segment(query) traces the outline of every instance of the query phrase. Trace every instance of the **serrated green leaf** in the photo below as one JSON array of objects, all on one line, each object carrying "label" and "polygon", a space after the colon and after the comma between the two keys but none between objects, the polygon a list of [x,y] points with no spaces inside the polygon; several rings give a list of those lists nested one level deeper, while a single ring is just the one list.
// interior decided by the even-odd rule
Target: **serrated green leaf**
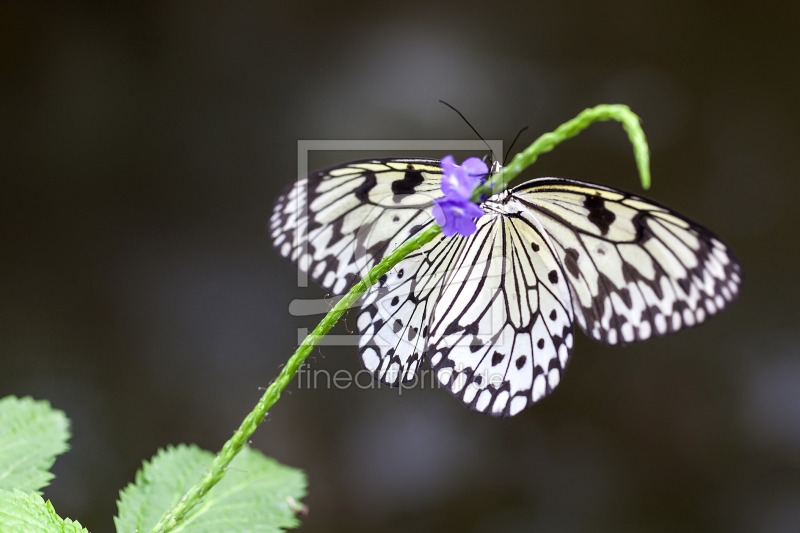
[{"label": "serrated green leaf", "polygon": [[17,490],[9,491],[0,489],[0,532],[29,533],[89,533],[76,521],[60,518],[54,509],[50,501],[45,502],[42,497],[33,492],[27,493]]},{"label": "serrated green leaf", "polygon": [[0,400],[0,489],[30,491],[37,491],[46,486],[53,477],[49,470],[53,464],[56,456],[68,449],[69,422],[63,412],[52,408],[47,401],[37,401],[29,397],[19,398],[8,396]]},{"label": "serrated green leaf", "polygon": [[[252,532],[274,533],[298,526],[299,522],[295,515],[296,503],[305,495],[306,481],[304,473],[297,469],[285,466],[255,450],[245,447],[233,461],[225,477],[210,492],[190,516],[173,531],[187,533]],[[150,531],[165,512],[177,502],[183,493],[199,480],[208,469],[213,459],[213,454],[193,446],[182,445],[161,451],[137,473],[135,481],[121,492],[115,524],[119,533]]]}]

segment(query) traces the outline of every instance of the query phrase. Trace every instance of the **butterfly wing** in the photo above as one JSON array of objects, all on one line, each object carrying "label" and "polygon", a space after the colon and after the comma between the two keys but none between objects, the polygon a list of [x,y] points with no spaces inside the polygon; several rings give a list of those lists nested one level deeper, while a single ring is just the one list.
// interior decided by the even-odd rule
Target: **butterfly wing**
[{"label": "butterfly wing", "polygon": [[549,393],[559,384],[573,344],[572,331],[573,317],[593,339],[612,344],[642,340],[700,323],[726,306],[738,294],[742,270],[728,248],[708,230],[652,201],[609,188],[568,180],[546,178],[532,181],[491,198],[482,205],[487,214],[478,221],[478,231],[468,239],[444,285],[433,312],[428,354],[439,382],[472,409],[498,416],[512,416]]},{"label": "butterfly wing", "polygon": [[275,205],[270,222],[270,229],[274,244],[280,253],[295,263],[315,281],[335,294],[342,294],[354,284],[388,252],[431,223],[430,209],[432,200],[442,196],[440,188],[441,172],[438,159],[381,159],[357,161],[319,171],[299,180],[280,195]]},{"label": "butterfly wing", "polygon": [[482,205],[487,214],[479,219],[476,233],[467,239],[452,270],[447,276],[432,315],[428,354],[435,374],[442,385],[473,410],[497,416],[512,416],[551,392],[559,383],[573,344],[573,314],[568,286],[554,251],[548,246],[547,239],[530,216],[507,216],[502,206],[490,200]]},{"label": "butterfly wing", "polygon": [[[438,237],[403,260],[366,293],[358,319],[361,362],[378,379],[393,386],[412,379],[426,353],[440,382],[471,409],[497,416],[511,416],[550,393],[558,385],[572,349],[574,319],[594,339],[611,344],[641,340],[700,323],[726,306],[738,294],[742,270],[726,246],[706,229],[656,203],[618,190],[569,180],[542,177],[494,196],[481,205],[486,214],[478,220],[476,233],[469,237]],[[391,250],[432,223],[430,212],[433,199],[440,197],[441,169],[437,160],[395,159],[360,161],[320,171],[295,184],[279,198],[270,224],[277,249],[331,292],[342,293]]]},{"label": "butterfly wing", "polygon": [[450,271],[466,240],[460,237],[446,238],[440,236],[406,257],[384,276],[366,293],[357,321],[359,335],[359,352],[363,365],[381,382],[394,386],[413,380],[425,354],[429,333],[429,322],[433,307],[439,296],[445,275]]},{"label": "butterfly wing", "polygon": [[525,183],[511,190],[506,200],[508,205],[533,214],[540,223],[564,268],[569,283],[577,322],[589,336],[601,342],[613,344],[643,340],[655,335],[661,335],[700,323],[726,306],[738,293],[741,281],[741,268],[729,249],[709,231],[686,218],[654,202],[614,189],[564,179],[542,178]]}]

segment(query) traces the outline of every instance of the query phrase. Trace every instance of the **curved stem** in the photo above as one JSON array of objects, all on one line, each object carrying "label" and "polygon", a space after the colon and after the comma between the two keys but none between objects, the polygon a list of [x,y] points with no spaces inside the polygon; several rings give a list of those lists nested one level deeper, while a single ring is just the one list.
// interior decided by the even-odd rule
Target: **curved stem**
[{"label": "curved stem", "polygon": [[[185,519],[202,500],[203,496],[224,476],[229,464],[247,442],[281,394],[291,381],[310,352],[363,293],[407,255],[428,243],[440,233],[441,228],[433,223],[429,228],[410,239],[388,255],[377,265],[340,300],[336,304],[320,323],[304,340],[287,362],[277,377],[269,386],[255,407],[245,418],[235,433],[222,447],[205,476],[194,486],[169,510],[162,517],[153,529],[153,533],[165,533],[172,530]],[[650,183],[649,164],[649,150],[637,116],[625,105],[599,105],[584,111],[552,132],[544,134],[511,161],[509,165],[476,190],[474,198],[478,198],[481,193],[505,189],[509,182],[535,161],[539,155],[549,151],[562,142],[576,135],[591,124],[598,121],[616,120],[622,123],[632,143],[643,187],[648,188]]]},{"label": "curved stem", "polygon": [[595,122],[614,120],[620,122],[626,132],[633,147],[635,159],[643,188],[648,190],[651,182],[649,166],[649,148],[638,118],[627,106],[618,104],[612,105],[603,104],[585,110],[571,120],[563,124],[551,132],[543,134],[526,149],[515,156],[510,163],[478,189],[473,196],[473,200],[477,200],[481,194],[492,194],[505,190],[509,183],[525,169],[536,161],[539,155],[550,151],[559,144],[575,136]]},{"label": "curved stem", "polygon": [[277,377],[269,386],[253,410],[245,418],[235,433],[224,445],[213,461],[209,470],[202,479],[185,494],[174,507],[164,514],[152,532],[166,533],[178,525],[192,510],[212,487],[222,479],[229,464],[247,442],[267,414],[269,410],[278,400],[282,392],[295,376],[304,361],[318,343],[366,290],[411,252],[431,241],[442,229],[434,224],[426,230],[403,244],[387,256],[377,265],[340,300],[336,304],[313,331],[304,340],[287,362]]}]

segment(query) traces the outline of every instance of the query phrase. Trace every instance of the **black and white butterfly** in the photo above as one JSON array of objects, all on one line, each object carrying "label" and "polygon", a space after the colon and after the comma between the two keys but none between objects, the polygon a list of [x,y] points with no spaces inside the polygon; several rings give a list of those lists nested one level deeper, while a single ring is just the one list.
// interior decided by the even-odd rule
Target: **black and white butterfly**
[{"label": "black and white butterfly", "polygon": [[[437,237],[402,261],[365,294],[357,320],[361,363],[379,380],[392,386],[413,380],[423,360],[428,359],[440,383],[471,409],[497,416],[512,416],[551,393],[560,382],[573,346],[574,321],[594,340],[609,344],[634,342],[699,324],[725,307],[739,293],[741,268],[727,247],[708,230],[657,203],[612,188],[565,179],[540,177],[490,197],[480,205],[485,214],[477,220],[477,230],[472,236]],[[434,223],[430,212],[433,200],[442,197],[440,161],[431,159],[378,159],[352,162],[319,171],[289,187],[277,200],[269,227],[277,250],[332,293],[341,295],[398,245]]]}]

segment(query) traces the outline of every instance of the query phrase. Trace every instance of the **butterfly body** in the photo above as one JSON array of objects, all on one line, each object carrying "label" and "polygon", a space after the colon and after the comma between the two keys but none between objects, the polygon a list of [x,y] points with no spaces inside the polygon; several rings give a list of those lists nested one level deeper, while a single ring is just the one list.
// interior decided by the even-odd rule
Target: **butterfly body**
[{"label": "butterfly body", "polygon": [[[394,386],[414,380],[422,360],[428,359],[439,382],[471,409],[497,416],[512,416],[549,394],[560,382],[574,343],[574,322],[593,339],[609,344],[633,342],[698,324],[725,307],[738,293],[742,271],[728,249],[708,230],[655,202],[608,187],[560,178],[538,178],[493,195],[481,203],[483,213],[472,236],[437,237],[405,258],[364,295],[357,321],[361,362],[380,381]],[[353,162],[316,173],[292,186],[279,199],[270,225],[277,249],[332,292],[343,293],[386,254],[431,224],[431,205],[440,196],[441,169],[436,160],[388,159]]]}]

